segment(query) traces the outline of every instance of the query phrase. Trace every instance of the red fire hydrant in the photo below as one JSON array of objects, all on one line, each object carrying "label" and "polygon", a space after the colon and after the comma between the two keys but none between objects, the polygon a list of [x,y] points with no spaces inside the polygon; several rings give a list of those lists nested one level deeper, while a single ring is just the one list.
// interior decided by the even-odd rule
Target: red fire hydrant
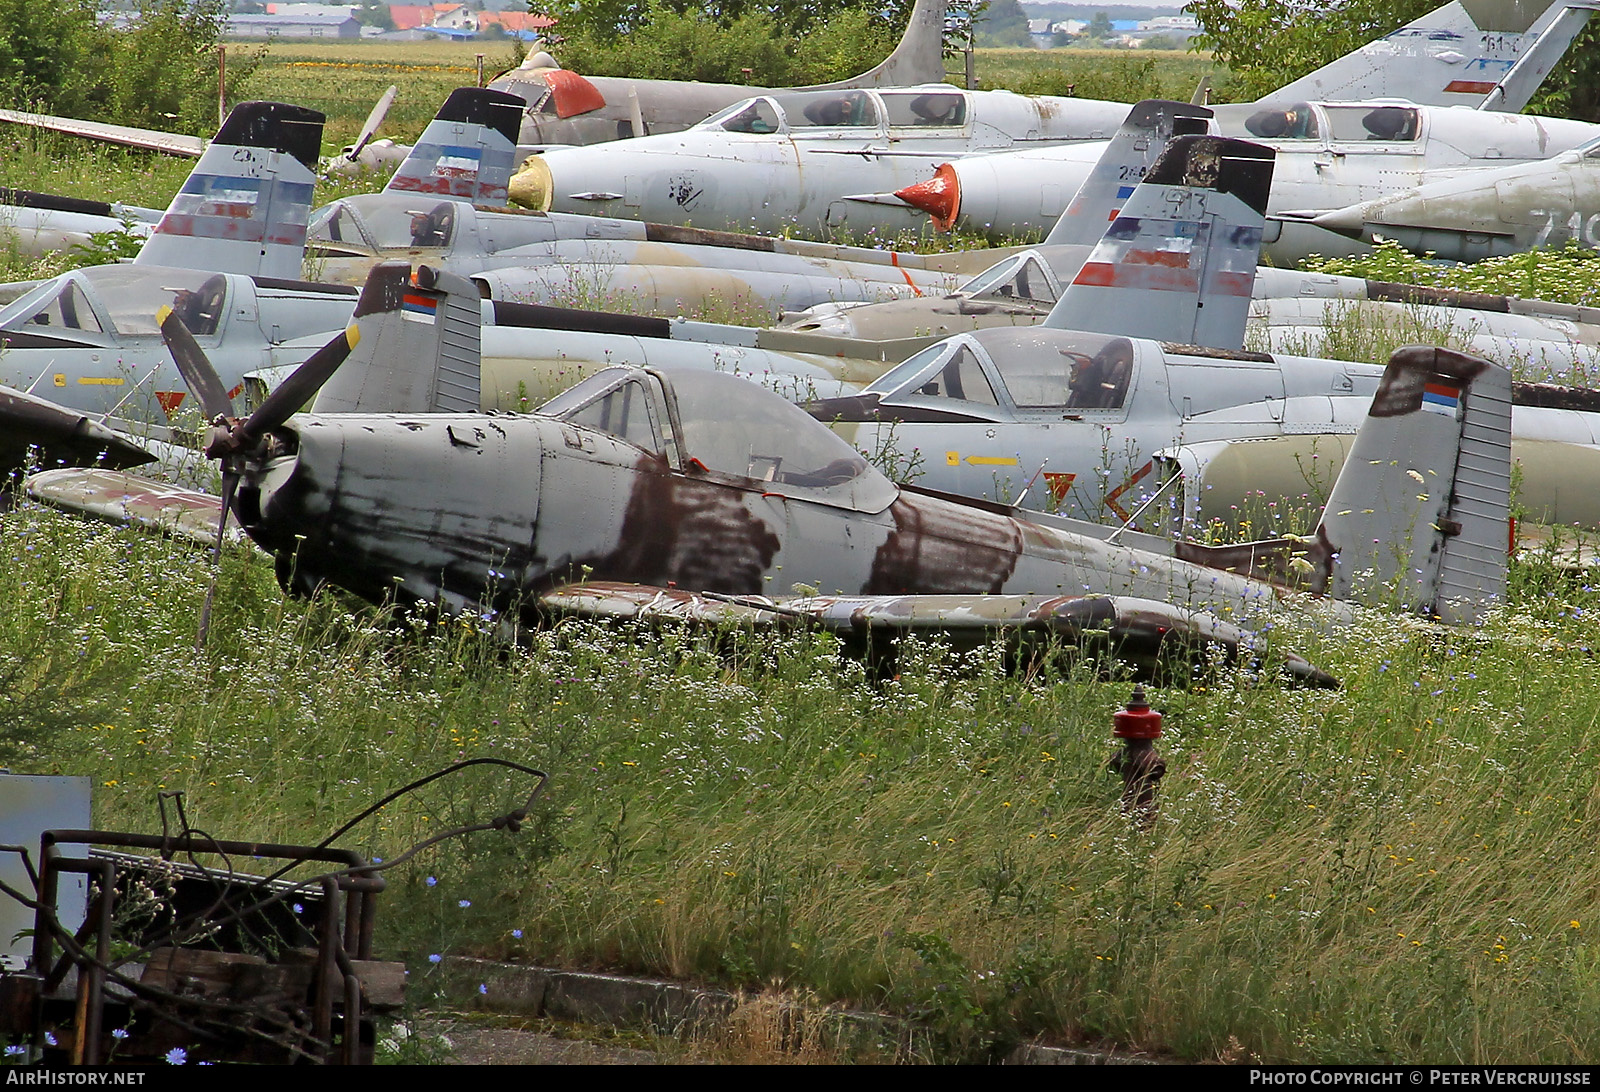
[{"label": "red fire hydrant", "polygon": [[1121,774],[1124,781],[1123,810],[1147,824],[1155,817],[1155,796],[1159,781],[1166,771],[1166,764],[1155,748],[1155,741],[1161,737],[1162,715],[1150,708],[1142,686],[1136,686],[1124,710],[1114,713],[1114,737],[1123,741],[1123,747],[1112,759],[1110,766],[1112,772]]}]

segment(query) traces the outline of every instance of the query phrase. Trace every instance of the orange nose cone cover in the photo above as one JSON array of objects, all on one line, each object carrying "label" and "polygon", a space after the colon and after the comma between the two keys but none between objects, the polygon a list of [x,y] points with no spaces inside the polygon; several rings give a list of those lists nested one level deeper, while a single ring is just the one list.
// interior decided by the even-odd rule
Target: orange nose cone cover
[{"label": "orange nose cone cover", "polygon": [[550,87],[558,118],[564,119],[601,108],[606,104],[603,94],[589,81],[578,73],[562,69],[545,69],[534,73]]},{"label": "orange nose cone cover", "polygon": [[934,178],[908,186],[896,192],[895,196],[912,206],[929,213],[936,229],[940,231],[950,231],[960,207],[960,185],[953,167],[946,162],[937,168]]}]

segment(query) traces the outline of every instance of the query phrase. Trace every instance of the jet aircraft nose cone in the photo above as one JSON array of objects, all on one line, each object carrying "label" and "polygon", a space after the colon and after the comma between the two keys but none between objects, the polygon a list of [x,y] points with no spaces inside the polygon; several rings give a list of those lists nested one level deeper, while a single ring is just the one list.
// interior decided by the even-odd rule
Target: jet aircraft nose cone
[{"label": "jet aircraft nose cone", "polygon": [[508,187],[508,198],[514,204],[537,211],[545,212],[550,210],[553,197],[553,178],[549,167],[542,155],[534,154],[525,160],[520,171],[511,178]]},{"label": "jet aircraft nose cone", "polygon": [[1361,239],[1368,223],[1369,217],[1365,209],[1358,205],[1323,213],[1312,217],[1310,222],[1318,227],[1352,238]]},{"label": "jet aircraft nose cone", "polygon": [[948,231],[952,228],[960,206],[960,184],[952,165],[947,163],[939,165],[932,179],[911,185],[896,191],[895,196],[912,206],[929,213],[937,230]]}]

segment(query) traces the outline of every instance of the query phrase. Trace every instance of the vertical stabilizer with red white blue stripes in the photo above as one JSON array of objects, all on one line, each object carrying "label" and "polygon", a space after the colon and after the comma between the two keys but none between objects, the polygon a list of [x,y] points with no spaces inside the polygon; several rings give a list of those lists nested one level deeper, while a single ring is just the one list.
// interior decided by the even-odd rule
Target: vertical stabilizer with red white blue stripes
[{"label": "vertical stabilizer with red white blue stripes", "polygon": [[1128,199],[1043,325],[1047,327],[1143,337],[1161,341],[1232,350],[1242,348],[1274,159],[1272,149],[1231,138],[1189,135],[1173,138]]},{"label": "vertical stabilizer with red white blue stripes", "polygon": [[285,279],[300,279],[324,117],[320,112],[282,103],[246,102],[234,108],[134,260],[136,264],[192,269]]},{"label": "vertical stabilizer with red white blue stripes", "polygon": [[1044,241],[1044,245],[1095,245],[1173,136],[1207,133],[1212,111],[1206,107],[1165,100],[1146,100],[1136,103],[1058,221]]},{"label": "vertical stabilizer with red white blue stripes", "polygon": [[515,144],[526,102],[520,97],[492,89],[472,87],[454,90],[388,184],[384,191],[429,194],[483,205],[504,206],[507,202],[507,186],[513,171]]},{"label": "vertical stabilizer with red white blue stripes", "polygon": [[473,282],[425,265],[414,272],[407,262],[385,262],[373,267],[354,313],[360,339],[345,362],[320,391],[313,407],[317,413],[474,413],[480,410],[480,298]]},{"label": "vertical stabilizer with red white blue stripes", "polygon": [[1509,370],[1479,358],[1444,348],[1410,346],[1392,353],[1367,417],[1333,487],[1317,532],[1304,551],[1314,588],[1343,599],[1422,610],[1447,622],[1473,622],[1505,595],[1509,520],[1512,385]]}]

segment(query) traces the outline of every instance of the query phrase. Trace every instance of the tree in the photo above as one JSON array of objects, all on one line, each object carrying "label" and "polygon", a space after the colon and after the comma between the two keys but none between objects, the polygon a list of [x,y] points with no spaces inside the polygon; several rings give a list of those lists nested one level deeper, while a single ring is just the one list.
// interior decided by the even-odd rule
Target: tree
[{"label": "tree", "polygon": [[822,82],[852,75],[882,61],[899,37],[912,0],[896,0],[884,6],[869,0],[817,0],[764,6],[741,0],[713,0],[708,4],[681,0],[552,0],[548,4],[536,1],[542,12],[555,19],[561,63],[586,74],[685,79],[778,86]]},{"label": "tree", "polygon": [[1085,28],[1084,33],[1087,38],[1104,43],[1116,35],[1116,30],[1106,12],[1096,12]]},{"label": "tree", "polygon": [[1031,45],[1027,17],[1017,0],[991,0],[985,11],[974,19],[973,25],[979,44],[988,47],[1026,47]]}]

